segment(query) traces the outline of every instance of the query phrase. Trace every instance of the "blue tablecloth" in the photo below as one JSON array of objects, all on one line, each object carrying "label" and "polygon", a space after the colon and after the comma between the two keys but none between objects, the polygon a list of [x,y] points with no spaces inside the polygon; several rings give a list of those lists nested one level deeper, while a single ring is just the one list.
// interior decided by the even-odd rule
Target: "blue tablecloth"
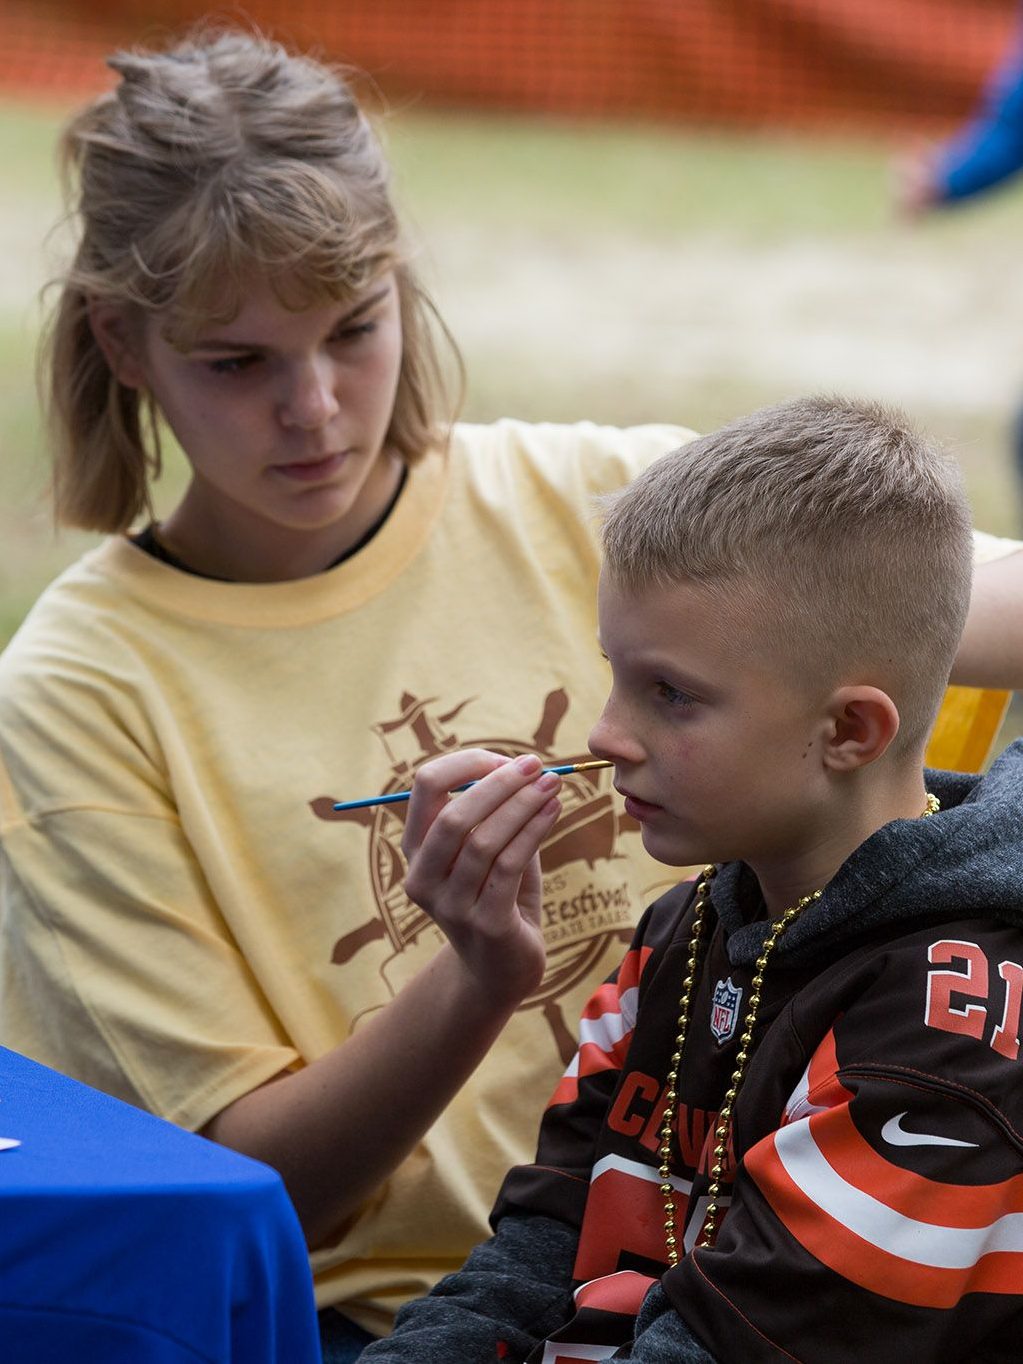
[{"label": "blue tablecloth", "polygon": [[318,1364],[320,1353],[308,1258],[295,1212],[275,1171],[0,1048],[0,1138],[19,1139],[20,1147],[0,1150],[0,1362],[11,1364]]}]

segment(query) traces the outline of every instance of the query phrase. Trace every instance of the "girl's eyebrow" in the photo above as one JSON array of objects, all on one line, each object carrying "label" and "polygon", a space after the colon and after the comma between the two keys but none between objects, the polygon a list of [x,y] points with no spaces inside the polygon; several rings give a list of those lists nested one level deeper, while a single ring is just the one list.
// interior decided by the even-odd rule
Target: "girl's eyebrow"
[{"label": "girl's eyebrow", "polygon": [[[189,349],[190,353],[230,351],[262,352],[266,347],[264,342],[249,342],[241,339],[213,338],[198,339]],[[346,326],[357,320],[387,296],[391,287],[389,283],[357,304],[352,310],[335,321],[332,325],[331,330]]]}]

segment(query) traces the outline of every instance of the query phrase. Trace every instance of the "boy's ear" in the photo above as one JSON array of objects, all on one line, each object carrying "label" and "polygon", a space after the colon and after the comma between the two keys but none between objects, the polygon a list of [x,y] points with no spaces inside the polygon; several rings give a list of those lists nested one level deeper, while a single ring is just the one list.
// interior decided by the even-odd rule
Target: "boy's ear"
[{"label": "boy's ear", "polygon": [[126,307],[115,303],[91,300],[88,306],[88,320],[94,338],[116,379],[127,388],[137,389],[145,387],[145,371],[139,356],[138,340]]},{"label": "boy's ear", "polygon": [[890,696],[879,688],[866,685],[840,687],[829,700],[828,712],[830,724],[825,737],[823,758],[826,766],[835,771],[851,771],[875,761],[883,755],[897,734],[900,723],[898,711]]}]

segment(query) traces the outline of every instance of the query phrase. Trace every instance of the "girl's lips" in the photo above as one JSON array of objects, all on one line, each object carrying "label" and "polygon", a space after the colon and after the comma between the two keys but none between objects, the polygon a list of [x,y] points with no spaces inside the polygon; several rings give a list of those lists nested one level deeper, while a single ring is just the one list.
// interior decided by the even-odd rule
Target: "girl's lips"
[{"label": "girl's lips", "polygon": [[347,452],[341,452],[326,456],[318,460],[295,462],[273,466],[277,472],[287,478],[302,482],[314,482],[326,480],[339,470],[345,459]]}]

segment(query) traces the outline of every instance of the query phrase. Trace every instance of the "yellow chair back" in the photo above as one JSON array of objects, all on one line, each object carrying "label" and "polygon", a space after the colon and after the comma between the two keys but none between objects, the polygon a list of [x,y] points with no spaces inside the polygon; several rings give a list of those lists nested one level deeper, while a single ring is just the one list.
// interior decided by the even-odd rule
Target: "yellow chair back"
[{"label": "yellow chair back", "polygon": [[929,767],[964,772],[980,772],[991,756],[1011,698],[1010,691],[950,686],[946,692],[927,746],[925,760]]}]

